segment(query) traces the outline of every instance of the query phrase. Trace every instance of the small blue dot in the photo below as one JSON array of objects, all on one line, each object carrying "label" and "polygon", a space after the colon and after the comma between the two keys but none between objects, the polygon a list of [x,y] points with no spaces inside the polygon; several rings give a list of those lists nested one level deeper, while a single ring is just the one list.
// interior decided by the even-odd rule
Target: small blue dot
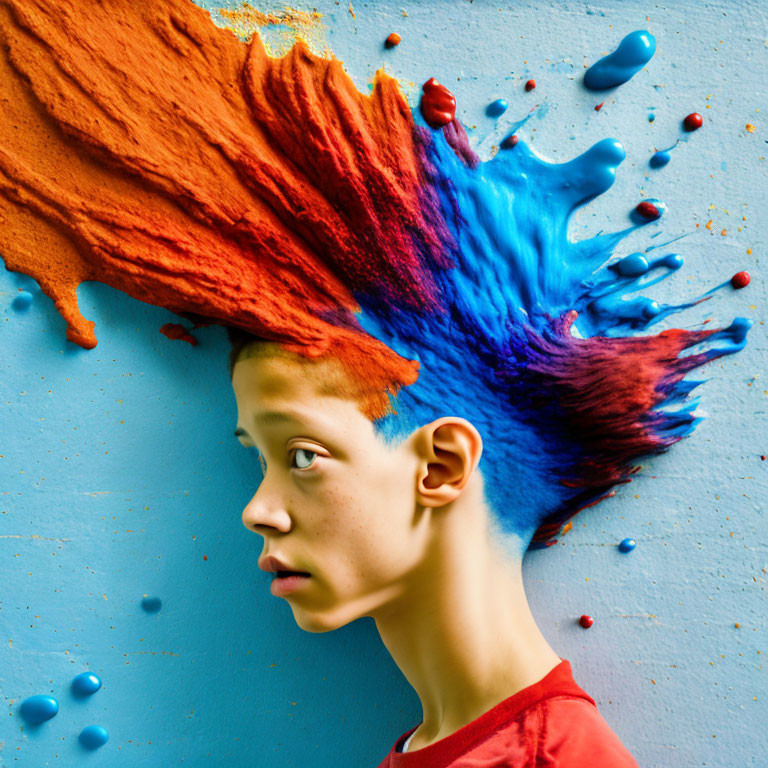
[{"label": "small blue dot", "polygon": [[162,607],[162,602],[160,598],[154,597],[146,597],[142,599],[141,605],[144,610],[149,613],[156,613],[160,611]]},{"label": "small blue dot", "polygon": [[508,107],[508,102],[503,99],[497,99],[489,104],[486,109],[486,114],[491,117],[498,117],[506,111]]},{"label": "small blue dot", "polygon": [[23,719],[30,725],[37,725],[50,719],[57,714],[59,706],[56,699],[47,695],[34,695],[24,700],[21,705],[20,712]]},{"label": "small blue dot", "polygon": [[98,675],[88,672],[83,672],[75,677],[72,682],[71,687],[75,693],[83,696],[93,694],[101,688],[102,682]]},{"label": "small blue dot", "polygon": [[14,309],[22,311],[27,310],[33,302],[33,294],[27,291],[20,291],[16,297],[13,300],[11,304]]},{"label": "small blue dot", "polygon": [[649,113],[648,117],[648,121],[650,122],[654,122],[655,118],[655,114],[653,113]]},{"label": "small blue dot", "polygon": [[626,538],[619,543],[619,548],[622,553],[627,553],[633,550],[636,546],[636,541],[631,538]]},{"label": "small blue dot", "polygon": [[106,729],[101,726],[95,725],[91,725],[85,727],[80,733],[78,738],[81,745],[88,749],[94,750],[106,744],[108,740],[108,733]]}]

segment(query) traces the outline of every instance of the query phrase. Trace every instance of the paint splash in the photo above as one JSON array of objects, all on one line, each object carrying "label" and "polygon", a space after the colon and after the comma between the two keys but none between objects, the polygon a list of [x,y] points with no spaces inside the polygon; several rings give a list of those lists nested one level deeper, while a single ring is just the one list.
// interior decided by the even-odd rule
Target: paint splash
[{"label": "paint splash", "polygon": [[692,431],[698,419],[687,396],[700,382],[684,381],[685,374],[709,360],[742,349],[749,322],[739,319],[728,327],[638,335],[663,318],[707,298],[670,306],[636,294],[673,275],[683,262],[676,253],[618,268],[614,252],[624,237],[649,221],[574,242],[567,235],[572,213],[611,187],[625,151],[615,139],[604,139],[568,163],[542,161],[522,140],[482,163],[450,109],[435,129],[409,107],[395,80],[378,71],[370,96],[359,93],[337,59],[315,57],[301,40],[281,60],[268,57],[258,33],[244,43],[187,0],[112,0],[109,10],[71,0],[0,0],[0,220],[0,250],[8,268],[33,276],[67,322],[67,339],[90,349],[96,345],[94,325],[78,311],[76,288],[84,280],[96,280],[197,322],[239,327],[306,357],[333,356],[359,387],[355,394],[380,435],[393,441],[446,412],[460,413],[479,427],[485,444],[480,466],[488,502],[505,531],[544,547],[574,513],[614,493],[613,486],[630,480],[639,457],[662,451]]}]

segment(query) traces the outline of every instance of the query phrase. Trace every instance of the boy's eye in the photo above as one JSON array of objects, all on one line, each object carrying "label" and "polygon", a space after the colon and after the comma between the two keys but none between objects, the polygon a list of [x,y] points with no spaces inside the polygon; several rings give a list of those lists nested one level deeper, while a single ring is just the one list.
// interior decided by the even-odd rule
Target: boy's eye
[{"label": "boy's eye", "polygon": [[[293,451],[293,458],[301,462],[298,464],[291,463],[291,468],[304,469],[309,467],[314,462],[305,463],[307,454],[308,455],[315,458],[318,454],[317,453],[308,449],[298,448]],[[303,456],[299,459],[300,454]]]}]

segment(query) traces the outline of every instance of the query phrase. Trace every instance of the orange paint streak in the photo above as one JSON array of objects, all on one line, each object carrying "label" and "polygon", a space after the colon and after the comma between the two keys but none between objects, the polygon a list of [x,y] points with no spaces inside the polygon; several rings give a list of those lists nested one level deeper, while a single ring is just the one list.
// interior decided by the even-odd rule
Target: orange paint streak
[{"label": "orange paint streak", "polygon": [[391,410],[386,393],[416,381],[419,363],[403,358],[356,325],[353,289],[395,301],[405,310],[420,311],[432,305],[436,290],[431,269],[450,266],[418,200],[423,181],[411,111],[395,80],[377,71],[370,96],[359,93],[337,59],[315,57],[301,40],[280,60],[268,57],[257,34],[247,44],[212,23],[209,13],[185,0],[146,3],[124,0],[82,7],[80,0],[0,0],[0,251],[8,269],[32,275],[65,319],[67,339],[89,349],[97,345],[93,322],[81,316],[75,291],[82,281],[98,280],[143,301],[193,319],[241,327],[307,357],[334,356],[350,376],[370,389],[366,415],[375,419]]}]

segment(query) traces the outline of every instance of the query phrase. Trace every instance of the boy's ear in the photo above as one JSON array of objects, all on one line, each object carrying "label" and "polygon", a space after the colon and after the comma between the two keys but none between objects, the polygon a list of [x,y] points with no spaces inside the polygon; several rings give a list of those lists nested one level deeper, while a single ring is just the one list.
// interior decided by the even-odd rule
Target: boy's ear
[{"label": "boy's ear", "polygon": [[417,503],[427,507],[440,507],[452,502],[460,495],[470,479],[479,463],[482,452],[482,439],[478,431],[471,422],[460,417],[446,416],[425,425],[416,431],[414,445],[419,457],[419,465],[417,471]]}]

